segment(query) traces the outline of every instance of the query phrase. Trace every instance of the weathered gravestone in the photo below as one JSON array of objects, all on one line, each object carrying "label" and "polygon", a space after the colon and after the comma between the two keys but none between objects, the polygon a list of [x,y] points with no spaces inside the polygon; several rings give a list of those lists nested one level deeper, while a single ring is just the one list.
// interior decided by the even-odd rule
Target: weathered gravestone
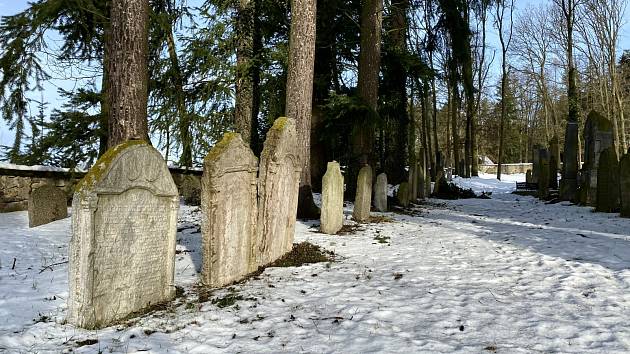
[{"label": "weathered gravestone", "polygon": [[353,215],[353,219],[360,222],[364,222],[369,220],[371,203],[372,190],[372,170],[370,166],[366,165],[360,169],[357,179],[357,186],[354,204]]},{"label": "weathered gravestone", "polygon": [[526,183],[533,183],[532,180],[532,170],[530,169],[529,168],[526,172]]},{"label": "weathered gravestone", "polygon": [[538,144],[535,144],[532,149],[532,183],[539,183],[540,167],[540,154],[539,152],[542,147]]},{"label": "weathered gravestone", "polygon": [[599,212],[613,212],[617,210],[619,206],[619,166],[614,145],[603,150],[599,158],[597,178],[596,201],[596,205],[595,210]]},{"label": "weathered gravestone", "polygon": [[387,205],[388,190],[387,177],[386,173],[382,173],[377,176],[375,185],[374,186],[374,202],[375,210],[381,212],[385,212],[388,210]]},{"label": "weathered gravestone", "polygon": [[607,148],[613,146],[613,142],[612,125],[610,121],[600,114],[594,111],[590,111],[585,125],[584,134],[584,162],[581,174],[581,186],[583,198],[580,202],[586,205],[594,206],[596,203],[597,189],[598,169],[601,153]]},{"label": "weathered gravestone", "polygon": [[403,207],[408,207],[409,205],[409,186],[408,182],[402,182],[399,186],[396,196],[397,196],[398,203]]},{"label": "weathered gravestone", "polygon": [[426,170],[424,164],[424,154],[420,154],[419,162],[417,164],[417,172],[418,170],[417,177],[418,192],[417,199],[425,199],[428,194],[427,192],[426,177]]},{"label": "weathered gravestone", "polygon": [[239,133],[227,133],[220,142],[213,147],[204,160],[204,169],[201,183],[202,239],[203,261],[201,280],[204,285],[212,287],[220,287],[239,280],[257,269],[257,265],[254,253],[254,246],[256,238],[257,203],[257,159],[249,148],[243,141]]},{"label": "weathered gravestone", "polygon": [[620,200],[621,208],[620,215],[627,218],[630,217],[630,154],[625,154],[621,159],[619,165],[620,194]]},{"label": "weathered gravestone", "polygon": [[409,193],[409,197],[410,201],[414,201],[417,199],[418,191],[418,183],[417,178],[418,168],[416,163],[412,163],[410,167],[410,169],[408,177]]},{"label": "weathered gravestone", "polygon": [[576,201],[577,197],[577,188],[578,182],[577,177],[578,173],[578,124],[575,122],[568,122],[566,126],[562,165],[562,178],[560,182],[560,199],[567,201]]},{"label": "weathered gravestone", "polygon": [[198,206],[201,202],[201,182],[198,176],[185,174],[181,180],[180,193],[185,201],[186,205]]},{"label": "weathered gravestone", "polygon": [[297,153],[297,141],[294,119],[283,117],[277,119],[272,127],[268,132],[262,153],[259,172],[258,207],[258,227],[256,249],[258,266],[267,265],[281,257],[292,249],[293,243],[297,210],[300,175],[301,169]]},{"label": "weathered gravestone", "polygon": [[69,248],[69,277],[68,322],[87,329],[104,327],[133,313],[172,299],[175,295],[174,276],[174,264],[179,200],[177,188],[160,153],[143,141],[130,141],[108,150],[95,164],[77,186],[72,203],[72,236]]},{"label": "weathered gravestone", "polygon": [[538,197],[543,200],[547,198],[549,194],[550,168],[550,152],[546,149],[539,149],[539,155],[538,159],[539,163],[539,170],[538,193]]},{"label": "weathered gravestone", "polygon": [[67,197],[64,191],[52,185],[44,185],[31,192],[28,199],[28,207],[29,227],[35,227],[68,217],[67,208]]},{"label": "weathered gravestone", "polygon": [[336,234],[343,226],[343,212],[344,178],[341,172],[340,167],[338,162],[328,162],[327,169],[322,181],[322,205],[320,219],[320,231],[327,234]]}]

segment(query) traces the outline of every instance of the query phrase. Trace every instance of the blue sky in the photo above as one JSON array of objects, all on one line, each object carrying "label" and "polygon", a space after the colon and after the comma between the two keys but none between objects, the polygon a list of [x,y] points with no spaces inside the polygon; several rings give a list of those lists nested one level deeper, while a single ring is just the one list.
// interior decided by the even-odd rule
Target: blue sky
[{"label": "blue sky", "polygon": [[[58,86],[67,89],[72,89],[76,82],[56,79],[44,85],[44,100],[49,102],[49,109],[59,107],[63,102],[57,93]],[[28,6],[28,0],[0,0],[0,16],[11,15],[23,10]],[[11,145],[14,137],[14,134],[8,128],[2,119],[0,119],[0,145]],[[625,48],[630,49],[630,24],[626,23],[624,29],[621,33],[620,51]],[[490,23],[488,29],[489,33],[488,38],[489,46],[499,48],[498,38],[494,29]],[[549,2],[549,0],[516,0],[517,14],[519,9],[525,8],[530,4],[537,4],[543,2]],[[494,63],[496,68],[499,64],[498,55]],[[490,78],[489,84],[497,80],[494,78]],[[630,16],[630,8],[627,12],[627,17]]]}]

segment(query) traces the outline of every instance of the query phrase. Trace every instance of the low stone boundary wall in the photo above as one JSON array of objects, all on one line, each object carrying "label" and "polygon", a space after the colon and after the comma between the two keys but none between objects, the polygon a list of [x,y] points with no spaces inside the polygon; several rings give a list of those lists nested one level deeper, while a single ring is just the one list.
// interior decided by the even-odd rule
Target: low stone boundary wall
[{"label": "low stone boundary wall", "polygon": [[[63,190],[66,194],[70,203],[75,185],[85,174],[85,172],[71,171],[67,169],[50,167],[38,166],[34,167],[5,164],[0,164],[0,213],[7,212],[28,210],[28,199],[31,192],[38,187],[45,185],[53,185]],[[188,169],[173,167],[168,167],[181,195],[181,189],[182,183],[186,180],[185,176],[189,176],[200,181],[202,173],[201,169]]]},{"label": "low stone boundary wall", "polygon": [[[501,170],[502,174],[525,174],[528,169],[532,169],[533,163],[518,163],[516,164],[502,164]],[[479,172],[491,174],[496,174],[498,169],[496,164],[488,164],[484,165],[479,165],[478,168]]]}]

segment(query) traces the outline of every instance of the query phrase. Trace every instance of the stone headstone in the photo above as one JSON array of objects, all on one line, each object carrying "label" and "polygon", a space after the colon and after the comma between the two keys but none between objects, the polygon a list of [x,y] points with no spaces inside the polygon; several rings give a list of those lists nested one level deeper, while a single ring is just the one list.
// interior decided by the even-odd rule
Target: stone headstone
[{"label": "stone headstone", "polygon": [[617,210],[619,206],[619,166],[614,145],[603,150],[599,158],[597,178],[596,201],[596,205],[595,210],[599,212],[613,212]]},{"label": "stone headstone", "polygon": [[409,193],[409,197],[410,201],[414,201],[417,199],[418,191],[418,182],[417,178],[418,168],[416,163],[412,163],[410,167],[409,176],[408,174]]},{"label": "stone headstone", "polygon": [[291,250],[293,246],[296,219],[300,176],[301,168],[297,153],[297,141],[295,123],[293,119],[283,117],[277,119],[272,127],[268,132],[260,160],[258,198],[258,225],[256,249],[258,266],[264,266],[280,258]]},{"label": "stone headstone", "polygon": [[399,186],[396,196],[397,196],[398,203],[403,207],[408,207],[409,205],[409,186],[408,182],[402,182]]},{"label": "stone headstone", "polygon": [[357,179],[357,186],[354,204],[353,215],[353,219],[360,222],[364,222],[369,220],[371,204],[372,186],[372,170],[370,166],[366,165],[360,169]]},{"label": "stone headstone", "polygon": [[182,196],[186,205],[199,206],[201,202],[201,182],[198,176],[185,174],[187,175],[182,176],[180,189],[180,193]]},{"label": "stone headstone", "polygon": [[540,149],[538,158],[539,164],[539,170],[538,193],[538,197],[543,200],[547,198],[549,194],[550,168],[550,164],[549,151],[546,149]]},{"label": "stone headstone", "polygon": [[203,172],[201,183],[201,200],[202,222],[201,226],[203,263],[201,271],[201,280],[204,285],[212,287],[221,287],[239,280],[257,269],[257,265],[253,249],[256,238],[257,204],[257,159],[248,146],[243,141],[240,134],[228,133],[212,148],[204,159]]},{"label": "stone headstone", "polygon": [[552,172],[555,168],[556,174],[560,169],[561,163],[560,156],[560,151],[559,140],[557,136],[558,135],[554,135],[550,141],[549,146],[550,158],[550,162],[555,159],[555,165],[550,165],[551,170]]},{"label": "stone headstone", "polygon": [[630,154],[625,154],[621,159],[619,164],[620,196],[620,200],[621,208],[620,215],[627,218],[630,217]]},{"label": "stone headstone", "polygon": [[532,170],[530,169],[529,168],[526,172],[526,183],[533,183],[532,180]]},{"label": "stone headstone", "polygon": [[613,146],[613,132],[611,122],[603,116],[595,111],[591,111],[585,123],[584,133],[584,162],[581,174],[581,188],[584,190],[585,196],[584,204],[594,206],[596,202],[597,190],[598,167],[601,154],[606,148]]},{"label": "stone headstone", "polygon": [[35,227],[68,217],[67,208],[67,200],[66,193],[62,190],[54,186],[46,185],[36,189],[29,195],[28,202],[28,207],[29,227]]},{"label": "stone headstone", "polygon": [[72,236],[69,248],[69,277],[68,322],[78,326],[88,328],[100,328],[157,304],[170,300],[175,297],[174,268],[178,208],[179,204],[178,191],[165,162],[158,151],[143,141],[130,141],[110,149],[100,158],[76,187],[72,203]]},{"label": "stone headstone", "polygon": [[578,123],[574,122],[568,122],[566,126],[565,135],[565,141],[563,153],[562,176],[560,183],[560,199],[567,201],[575,201],[577,197],[577,190],[578,154]]},{"label": "stone headstone", "polygon": [[538,144],[535,144],[532,149],[532,183],[539,183],[540,165],[540,154],[539,152],[542,147]]},{"label": "stone headstone", "polygon": [[420,155],[420,160],[417,165],[418,166],[417,170],[418,172],[416,178],[417,176],[418,192],[418,199],[422,200],[426,198],[428,194],[427,192],[426,181],[426,170],[424,167],[424,159],[423,155]]},{"label": "stone headstone", "polygon": [[438,170],[437,173],[434,185],[433,186],[433,190],[431,194],[434,195],[438,195],[440,192],[440,185],[443,185],[443,183],[439,183],[441,179],[445,179],[444,173],[442,170]]},{"label": "stone headstone", "polygon": [[323,175],[322,186],[322,205],[320,219],[320,231],[327,234],[336,234],[343,226],[343,212],[344,178],[341,172],[338,161],[328,162],[326,174]]},{"label": "stone headstone", "polygon": [[377,176],[375,185],[374,186],[374,202],[375,210],[381,212],[385,212],[388,210],[387,206],[388,188],[387,175],[384,173],[382,173]]}]

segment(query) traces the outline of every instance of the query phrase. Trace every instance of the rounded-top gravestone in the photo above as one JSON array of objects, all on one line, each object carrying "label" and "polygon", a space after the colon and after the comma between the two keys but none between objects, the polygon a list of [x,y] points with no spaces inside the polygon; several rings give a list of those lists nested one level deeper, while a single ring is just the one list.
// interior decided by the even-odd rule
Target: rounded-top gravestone
[{"label": "rounded-top gravestone", "polygon": [[158,151],[143,141],[129,141],[110,149],[100,158],[76,187],[72,204],[72,236],[69,248],[69,277],[68,322],[78,326],[88,328],[101,328],[135,313],[172,299],[175,295],[174,276],[174,263],[179,202],[178,191],[164,160]]},{"label": "rounded-top gravestone", "polygon": [[343,226],[343,210],[344,178],[341,172],[340,167],[338,162],[334,161],[328,163],[326,172],[323,178],[322,187],[322,205],[320,219],[320,231],[327,234],[336,234]]}]

